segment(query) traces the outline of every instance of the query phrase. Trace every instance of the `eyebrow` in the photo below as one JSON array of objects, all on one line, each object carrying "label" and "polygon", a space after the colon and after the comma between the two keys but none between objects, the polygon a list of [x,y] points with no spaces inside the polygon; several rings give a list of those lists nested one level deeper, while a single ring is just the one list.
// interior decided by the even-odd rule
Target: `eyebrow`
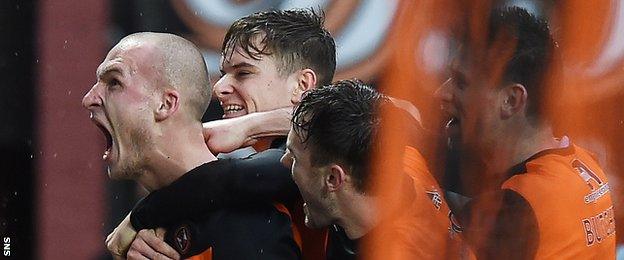
[{"label": "eyebrow", "polygon": [[124,74],[120,67],[117,65],[110,65],[106,67],[104,67],[104,68],[100,70],[101,69],[96,70],[96,77],[99,78],[100,78],[107,74],[116,72],[122,75],[123,78]]},{"label": "eyebrow", "polygon": [[246,62],[240,62],[230,66],[223,66],[222,64],[222,67],[230,67],[234,69],[236,69],[248,67],[256,67],[256,66],[250,63]]}]

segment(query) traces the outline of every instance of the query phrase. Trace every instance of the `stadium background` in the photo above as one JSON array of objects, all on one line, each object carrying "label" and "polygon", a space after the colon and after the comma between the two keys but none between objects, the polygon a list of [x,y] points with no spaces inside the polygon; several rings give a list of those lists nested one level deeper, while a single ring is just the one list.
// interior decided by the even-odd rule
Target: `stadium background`
[{"label": "stadium background", "polygon": [[[447,27],[461,9],[460,1],[402,0],[238,0],[81,0],[5,0],[0,2],[0,72],[1,79],[0,125],[0,237],[11,237],[11,255],[17,259],[110,259],[104,248],[104,237],[144,193],[133,182],[109,182],[101,158],[105,140],[88,119],[88,112],[81,107],[81,98],[95,80],[94,71],[108,50],[123,36],[136,31],[159,31],[176,33],[192,40],[202,47],[214,81],[218,77],[218,52],[223,34],[233,20],[253,12],[270,8],[321,7],[326,13],[326,24],[336,39],[338,47],[338,72],[335,79],[358,77],[393,95],[409,100],[419,107],[427,124],[433,129],[438,118],[437,107],[432,101],[432,93],[444,76],[442,72],[449,43]],[[561,40],[569,83],[556,99],[564,108],[558,116],[558,126],[577,142],[593,151],[610,174],[618,223],[622,223],[622,187],[620,179],[624,161],[619,155],[624,153],[623,77],[624,35],[624,2],[616,0],[577,1],[530,1],[516,0],[508,3],[521,5],[538,14],[556,14],[557,21],[555,33]],[[219,118],[220,108],[213,103],[206,114],[205,120]]]}]

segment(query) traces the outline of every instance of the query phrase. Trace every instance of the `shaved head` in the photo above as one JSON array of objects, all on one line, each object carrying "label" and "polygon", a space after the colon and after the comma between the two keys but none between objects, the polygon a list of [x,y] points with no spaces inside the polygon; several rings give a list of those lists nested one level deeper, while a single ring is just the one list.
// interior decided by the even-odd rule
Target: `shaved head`
[{"label": "shaved head", "polygon": [[166,33],[142,32],[129,35],[125,37],[121,40],[119,45],[132,44],[142,44],[154,49],[154,54],[161,57],[154,57],[162,63],[152,65],[161,72],[164,80],[163,88],[172,88],[180,92],[183,96],[181,103],[182,108],[191,115],[193,119],[200,121],[209,104],[211,98],[212,88],[210,84],[208,71],[202,55],[196,45],[189,41],[179,36]]}]

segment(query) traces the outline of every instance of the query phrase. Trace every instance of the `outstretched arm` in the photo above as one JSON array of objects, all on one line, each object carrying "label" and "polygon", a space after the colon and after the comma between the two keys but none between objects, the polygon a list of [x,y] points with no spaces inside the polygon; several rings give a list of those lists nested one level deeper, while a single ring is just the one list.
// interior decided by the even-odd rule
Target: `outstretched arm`
[{"label": "outstretched arm", "polygon": [[234,118],[218,120],[203,123],[203,132],[205,141],[212,152],[217,153],[223,153],[230,152],[242,147],[246,147],[254,144],[258,138],[272,136],[286,136],[290,128],[290,121],[292,114],[292,107],[287,107],[269,111],[253,113],[246,115]]},{"label": "outstretched arm", "polygon": [[287,204],[299,197],[299,192],[290,175],[290,170],[284,167],[279,161],[284,152],[279,149],[270,149],[243,159],[231,159],[214,161],[203,167],[198,167],[166,187],[151,193],[137,204],[133,210],[130,219],[133,226],[136,230],[164,226],[185,219],[201,216],[219,208],[263,201],[277,201]]}]

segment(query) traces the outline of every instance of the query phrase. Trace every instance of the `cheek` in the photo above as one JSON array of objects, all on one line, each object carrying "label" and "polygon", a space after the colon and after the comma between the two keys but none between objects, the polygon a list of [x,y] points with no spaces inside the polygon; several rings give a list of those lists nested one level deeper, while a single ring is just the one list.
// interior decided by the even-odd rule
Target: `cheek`
[{"label": "cheek", "polygon": [[245,104],[248,108],[251,106],[253,107],[257,100],[259,100],[258,96],[263,92],[259,91],[258,90],[258,86],[249,82],[249,83],[239,86],[236,88],[234,88],[233,95],[232,95],[234,99],[238,99],[243,102],[245,103]]},{"label": "cheek", "polygon": [[305,182],[303,179],[302,172],[300,168],[299,170],[300,166],[299,168],[295,162],[291,168],[291,169],[293,181],[300,187],[300,189],[305,187]]}]

